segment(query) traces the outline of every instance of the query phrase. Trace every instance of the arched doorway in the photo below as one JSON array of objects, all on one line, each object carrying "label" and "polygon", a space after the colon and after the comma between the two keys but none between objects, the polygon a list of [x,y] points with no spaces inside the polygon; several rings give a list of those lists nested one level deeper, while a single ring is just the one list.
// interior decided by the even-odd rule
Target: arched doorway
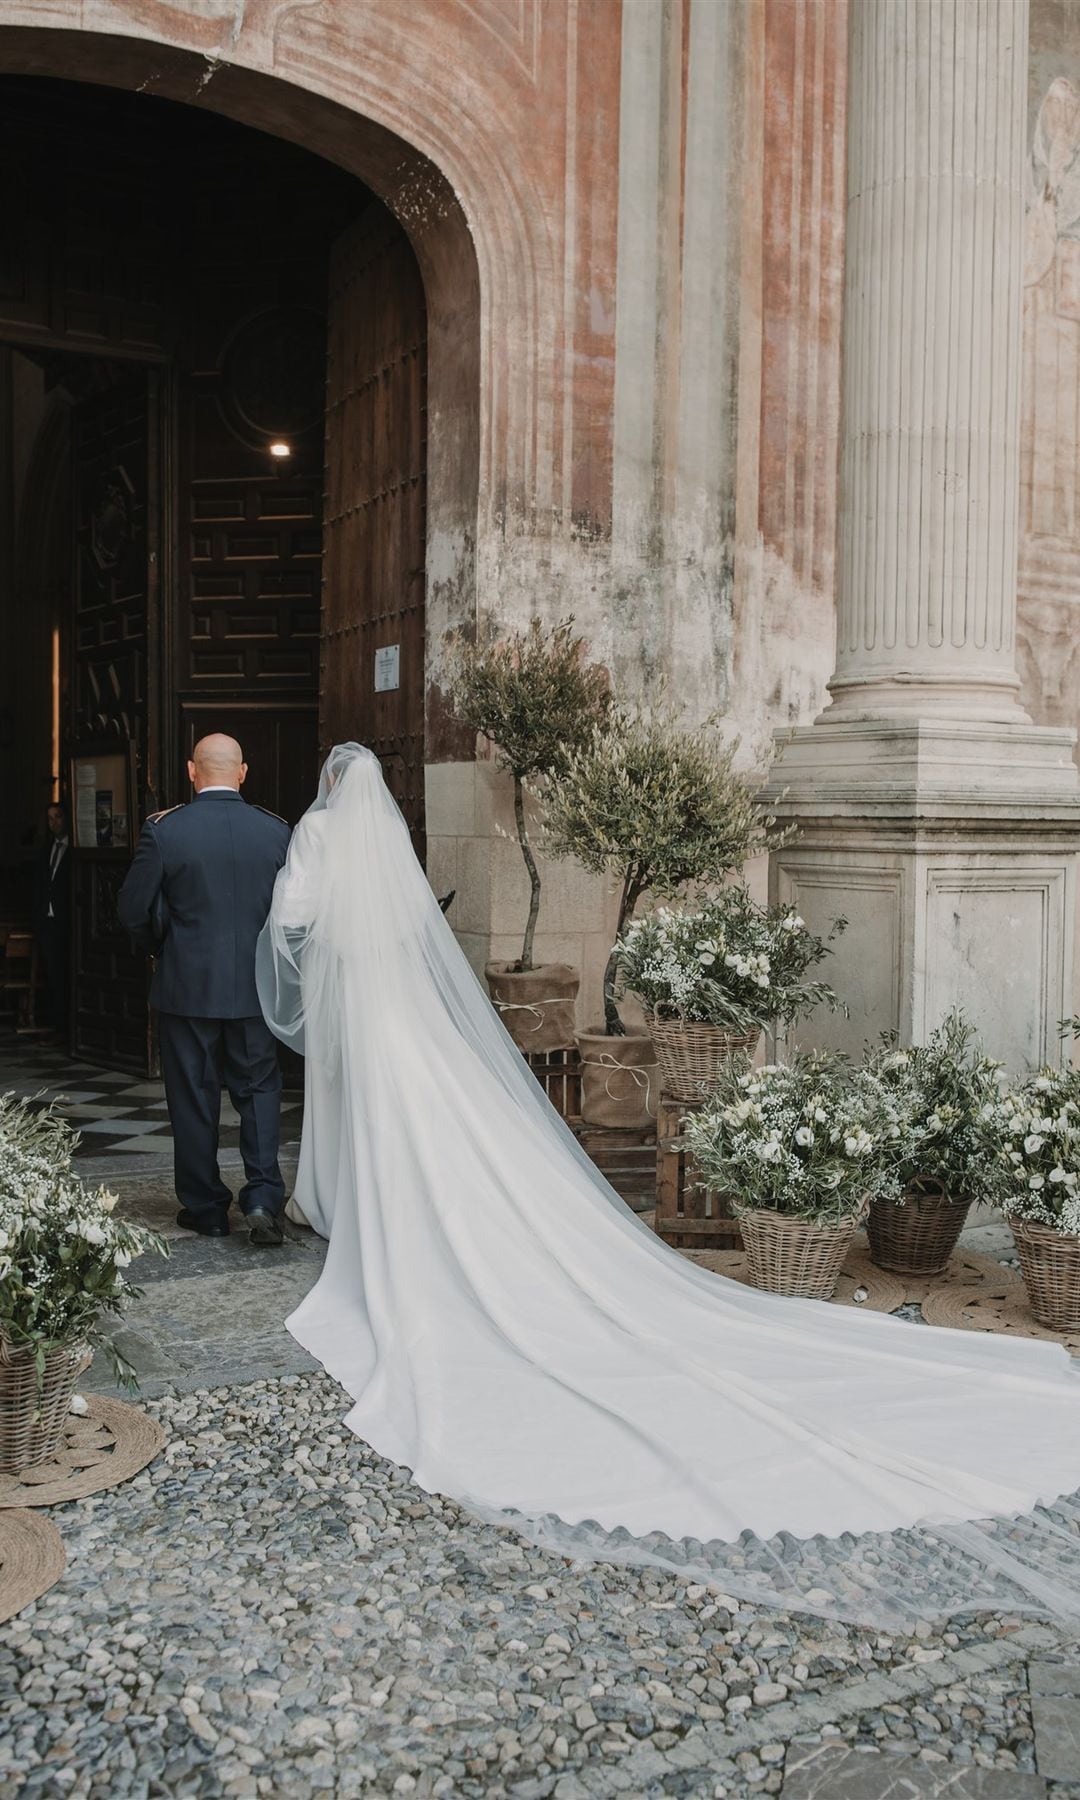
[{"label": "arched doorway", "polygon": [[[141,813],[185,796],[180,773],[187,746],[204,728],[234,729],[252,761],[252,796],[292,817],[311,790],[319,744],[354,736],[376,748],[422,849],[427,712],[425,547],[428,533],[427,310],[424,280],[406,232],[368,188],[307,152],[187,106],[34,77],[6,84],[5,136],[43,126],[48,145],[23,161],[22,210],[6,242],[10,278],[0,292],[0,336],[39,376],[52,427],[66,415],[71,503],[71,575],[62,654],[60,761],[47,775],[94,805],[99,837],[77,845],[74,1040],[80,1055],[136,1067],[148,1058],[143,971],[112,924],[112,905]],[[131,777],[120,793],[115,752],[131,745]],[[32,484],[23,495],[25,519],[36,510]],[[78,124],[56,131],[57,108]]]}]

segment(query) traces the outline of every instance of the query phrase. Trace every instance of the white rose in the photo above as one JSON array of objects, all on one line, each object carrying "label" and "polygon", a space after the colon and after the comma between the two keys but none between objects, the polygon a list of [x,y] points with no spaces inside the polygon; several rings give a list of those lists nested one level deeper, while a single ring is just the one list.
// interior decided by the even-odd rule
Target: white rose
[{"label": "white rose", "polygon": [[1009,1151],[1009,1160],[1015,1165],[1021,1164],[1023,1160],[1022,1153],[1015,1150]]},{"label": "white rose", "polygon": [[942,1128],[942,1120],[940,1114],[936,1112],[929,1116],[926,1123],[927,1131],[933,1134],[938,1133]]},{"label": "white rose", "polygon": [[1028,1154],[1032,1154],[1038,1151],[1042,1147],[1043,1139],[1040,1135],[1034,1133],[1024,1138],[1024,1151]]},{"label": "white rose", "polygon": [[1065,1170],[1058,1164],[1050,1173],[1048,1179],[1053,1184],[1059,1184],[1065,1181]]},{"label": "white rose", "polygon": [[806,1148],[814,1144],[814,1135],[812,1130],[807,1126],[802,1126],[795,1132],[795,1140],[796,1144]]},{"label": "white rose", "polygon": [[1040,1175],[1034,1175],[1029,1178],[1028,1183],[1029,1189],[1036,1191],[1041,1190],[1044,1185],[1044,1178]]},{"label": "white rose", "polygon": [[85,1222],[79,1228],[79,1235],[90,1245],[96,1247],[104,1245],[106,1241],[106,1233],[101,1226],[93,1222]]}]

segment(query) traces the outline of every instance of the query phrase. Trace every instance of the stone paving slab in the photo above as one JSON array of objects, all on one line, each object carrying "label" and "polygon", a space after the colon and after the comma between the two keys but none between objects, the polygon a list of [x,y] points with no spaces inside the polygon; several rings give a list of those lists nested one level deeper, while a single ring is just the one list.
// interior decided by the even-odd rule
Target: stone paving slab
[{"label": "stone paving slab", "polygon": [[[116,1181],[120,1212],[154,1228],[169,1240],[170,1256],[139,1258],[129,1271],[133,1287],[142,1291],[131,1305],[115,1338],[119,1349],[135,1369],[144,1397],[311,1371],[317,1366],[285,1329],[285,1320],[318,1279],[326,1246],[315,1234],[289,1226],[285,1244],[278,1248],[252,1248],[237,1210],[232,1211],[232,1235],[224,1239],[205,1239],[179,1229],[175,1223],[176,1199],[162,1178]],[[82,1384],[87,1391],[117,1392],[109,1365],[100,1353]],[[235,1192],[240,1182],[234,1171],[231,1178]]]},{"label": "stone paving slab", "polygon": [[781,1800],[1044,1800],[1047,1784],[1037,1775],[968,1765],[956,1767],[837,1744],[825,1744],[804,1748],[793,1744],[787,1751]]},{"label": "stone paving slab", "polygon": [[[1034,1660],[1028,1669],[1031,1695],[1080,1696],[1080,1664]],[[1075,1778],[1080,1779],[1080,1765]]]},{"label": "stone paving slab", "polygon": [[1036,1765],[1041,1775],[1060,1781],[1080,1781],[1080,1698],[1076,1694],[1060,1695],[1033,1692],[1031,1704],[1035,1741]]}]

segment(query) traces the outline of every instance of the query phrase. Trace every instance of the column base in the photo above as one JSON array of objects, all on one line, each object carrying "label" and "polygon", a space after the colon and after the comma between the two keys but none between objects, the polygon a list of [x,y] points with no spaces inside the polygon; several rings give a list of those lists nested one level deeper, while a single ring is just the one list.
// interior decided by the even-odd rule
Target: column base
[{"label": "column base", "polygon": [[883,1030],[897,1031],[904,1042],[919,1041],[956,1005],[975,1023],[987,1051],[1015,1069],[1062,1060],[1059,1020],[1071,1014],[1077,856],[1080,852],[1080,781],[1073,758],[1075,732],[1020,724],[912,718],[899,720],[827,721],[777,737],[778,757],[766,793],[777,818],[798,825],[798,838],[771,858],[770,889],[775,901],[794,904],[814,930],[823,932],[841,914],[850,923],[822,972],[848,1005],[849,1017],[819,1013],[793,1030],[786,1043],[840,1048],[857,1057]]}]

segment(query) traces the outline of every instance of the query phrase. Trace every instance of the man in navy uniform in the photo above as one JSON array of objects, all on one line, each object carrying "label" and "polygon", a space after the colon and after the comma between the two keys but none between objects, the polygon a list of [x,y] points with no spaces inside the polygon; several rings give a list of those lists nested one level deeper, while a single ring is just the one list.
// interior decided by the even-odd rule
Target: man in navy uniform
[{"label": "man in navy uniform", "polygon": [[240,1144],[247,1179],[239,1197],[252,1244],[280,1245],[284,1187],[278,1161],[281,1078],[275,1040],[261,1016],[255,981],[255,944],[269,911],[276,874],[285,860],[291,830],[281,818],[243,800],[240,789],[248,771],[237,741],[215,733],[196,744],[187,772],[195,790],[195,800],[149,817],[118,899],[118,918],[139,945],[156,957],[150,1004],[157,1010],[165,1091],[174,1140],[174,1162],[180,1226],[209,1237],[227,1236],[230,1193],[220,1175],[217,1157],[222,1080],[241,1119]]}]

